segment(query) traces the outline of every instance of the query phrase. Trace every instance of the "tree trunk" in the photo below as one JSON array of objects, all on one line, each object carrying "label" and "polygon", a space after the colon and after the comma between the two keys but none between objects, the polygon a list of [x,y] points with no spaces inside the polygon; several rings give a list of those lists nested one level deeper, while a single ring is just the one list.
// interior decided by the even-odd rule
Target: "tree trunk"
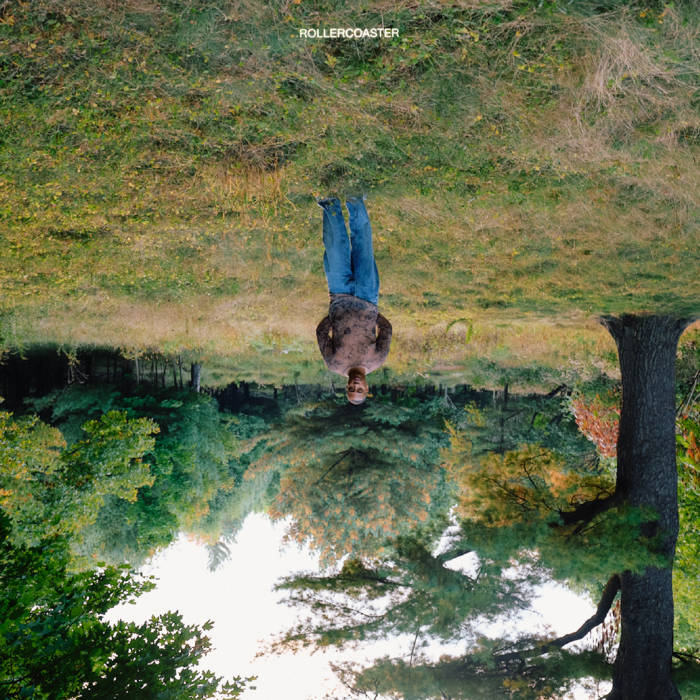
[{"label": "tree trunk", "polygon": [[616,494],[620,500],[634,506],[652,507],[658,515],[658,521],[647,524],[644,534],[650,536],[661,533],[661,551],[669,560],[669,568],[647,567],[643,573],[622,572],[621,580],[621,640],[613,670],[613,689],[607,697],[611,700],[670,700],[681,698],[671,678],[671,662],[673,647],[673,606],[671,568],[678,531],[677,478],[675,448],[675,362],[678,339],[689,321],[663,316],[625,316],[601,319],[617,343],[622,379],[622,403],[617,451],[617,473]]},{"label": "tree trunk", "polygon": [[500,421],[500,433],[499,446],[497,450],[497,454],[504,454],[504,434],[505,416],[505,412],[507,407],[509,395],[508,388],[508,384],[506,381],[505,384],[503,394],[503,401],[501,410]]},{"label": "tree trunk", "polygon": [[201,367],[201,363],[191,363],[191,380],[190,385],[193,390],[198,393],[200,392]]}]

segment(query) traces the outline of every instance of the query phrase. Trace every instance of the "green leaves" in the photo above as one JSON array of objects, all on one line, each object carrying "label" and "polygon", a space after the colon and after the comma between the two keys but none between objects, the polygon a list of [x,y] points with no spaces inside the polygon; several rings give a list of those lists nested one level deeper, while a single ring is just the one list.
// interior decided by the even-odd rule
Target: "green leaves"
[{"label": "green leaves", "polygon": [[146,418],[128,419],[126,411],[111,410],[98,419],[86,422],[83,427],[85,437],[70,448],[62,457],[67,471],[77,487],[90,480],[95,481],[96,492],[101,496],[112,494],[131,501],[135,500],[138,489],[144,485],[151,485],[154,480],[147,465],[142,462],[142,457],[155,446],[155,439],[151,436],[161,430],[153,420]]},{"label": "green leaves", "polygon": [[678,649],[697,652],[699,643],[696,622],[700,617],[700,596],[698,592],[697,582],[700,578],[700,471],[698,463],[698,443],[700,439],[700,429],[697,422],[698,406],[696,402],[685,414],[677,419],[677,460],[679,477],[678,488],[679,518],[679,537],[677,542],[673,584],[674,590],[674,610],[675,618],[674,643]]},{"label": "green leaves", "polygon": [[179,613],[169,612],[152,618],[142,624],[121,622],[111,625],[103,620],[103,615],[117,604],[130,602],[154,586],[153,581],[134,573],[127,567],[104,567],[94,571],[70,573],[65,569],[71,558],[65,540],[55,539],[36,547],[12,546],[9,537],[9,521],[0,513],[0,695],[9,699],[28,697],[44,700],[71,700],[141,696],[147,687],[149,696],[172,700],[189,700],[193,698],[238,698],[251,679],[234,678],[228,681],[210,672],[197,670],[197,664],[212,646],[205,633],[212,625],[186,625]]},{"label": "green leaves", "polygon": [[0,505],[12,523],[11,537],[14,543],[33,546],[46,539],[60,535],[76,538],[80,532],[95,521],[106,496],[114,495],[134,501],[138,489],[154,482],[148,466],[140,459],[155,444],[151,434],[158,431],[158,426],[147,418],[129,419],[125,412],[110,411],[99,419],[85,422],[83,439],[67,449],[60,431],[43,423],[36,416],[13,419],[12,413],[0,412]]},{"label": "green leaves", "polygon": [[[167,545],[180,529],[214,542],[220,537],[222,524],[244,468],[239,462],[241,441],[261,431],[266,421],[250,416],[229,417],[219,412],[216,401],[207,395],[179,389],[158,389],[124,395],[112,386],[93,387],[73,386],[31,402],[37,410],[48,411],[66,437],[69,447],[62,458],[67,482],[81,496],[73,512],[64,512],[63,532],[67,532],[68,522],[74,522],[74,551],[79,559],[102,559],[115,563],[123,561],[140,562],[155,549]],[[63,500],[70,501],[70,494],[66,493]]]}]

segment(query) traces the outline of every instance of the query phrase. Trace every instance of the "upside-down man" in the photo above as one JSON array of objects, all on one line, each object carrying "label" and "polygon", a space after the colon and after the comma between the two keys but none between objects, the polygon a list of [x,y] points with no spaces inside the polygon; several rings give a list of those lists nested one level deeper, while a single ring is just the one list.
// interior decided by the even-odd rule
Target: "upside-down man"
[{"label": "upside-down man", "polygon": [[329,370],[348,378],[346,389],[348,400],[354,404],[362,404],[368,395],[367,374],[381,366],[388,355],[393,328],[386,318],[378,312],[379,278],[373,252],[372,233],[363,197],[347,197],[346,205],[349,215],[350,238],[347,232],[339,199],[333,198],[317,200],[323,211],[324,268],[330,295],[329,313],[317,326],[317,338],[320,351]]}]

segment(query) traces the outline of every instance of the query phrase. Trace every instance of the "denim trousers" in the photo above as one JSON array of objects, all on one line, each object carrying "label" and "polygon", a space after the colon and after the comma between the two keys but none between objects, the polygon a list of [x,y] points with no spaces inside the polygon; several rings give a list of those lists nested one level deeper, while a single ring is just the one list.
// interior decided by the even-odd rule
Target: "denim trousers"
[{"label": "denim trousers", "polygon": [[368,215],[363,199],[355,198],[348,198],[346,205],[349,215],[350,237],[348,235],[339,199],[331,198],[318,202],[323,211],[324,268],[330,294],[349,294],[363,299],[377,305],[379,293],[379,276],[373,252],[372,233]]}]

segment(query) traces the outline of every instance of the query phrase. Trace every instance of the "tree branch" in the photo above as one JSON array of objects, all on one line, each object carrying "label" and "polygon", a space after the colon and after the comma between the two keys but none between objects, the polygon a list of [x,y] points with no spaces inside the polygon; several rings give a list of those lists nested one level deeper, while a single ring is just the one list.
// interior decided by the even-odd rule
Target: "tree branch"
[{"label": "tree branch", "polygon": [[621,580],[619,574],[614,574],[608,581],[603,591],[595,613],[587,620],[583,624],[579,629],[574,632],[556,639],[551,644],[560,648],[572,642],[582,638],[598,625],[602,624],[617,594],[621,587]]},{"label": "tree branch", "polygon": [[677,416],[681,414],[685,409],[691,405],[692,401],[698,381],[700,377],[700,369],[695,374],[693,380],[690,390],[685,398],[681,402],[677,409],[676,414]]},{"label": "tree branch", "polygon": [[458,547],[447,551],[435,557],[440,563],[444,564],[463,555],[470,553],[474,551],[472,548]]},{"label": "tree branch", "polygon": [[[588,522],[598,515],[616,504],[619,499],[617,493],[612,494],[601,498],[599,496],[592,500],[580,504],[570,511],[559,511],[559,515],[561,519],[561,525],[566,526],[581,522]],[[559,527],[560,523],[550,523],[554,527]]]},{"label": "tree branch", "polygon": [[413,661],[415,649],[420,630],[420,625],[419,625],[416,630],[411,650],[409,662],[409,666],[413,667]]},{"label": "tree branch", "polygon": [[346,457],[354,452],[353,447],[343,451],[340,456],[321,476],[314,484],[318,484],[339,464],[343,461]]},{"label": "tree branch", "polygon": [[563,390],[565,390],[569,388],[566,384],[560,384],[543,397],[547,399],[553,398],[556,394]]},{"label": "tree branch", "polygon": [[621,580],[619,574],[614,574],[608,581],[603,591],[595,613],[589,618],[574,632],[567,634],[545,643],[525,650],[516,651],[501,655],[496,655],[496,659],[500,662],[518,658],[524,659],[545,653],[553,648],[561,648],[570,643],[581,639],[597,626],[602,624],[621,586]]},{"label": "tree branch", "polygon": [[351,576],[340,573],[338,576],[338,580],[345,582],[345,581],[350,582],[365,581],[371,583],[382,584],[380,585],[396,588],[410,588],[413,586],[396,581],[391,580],[390,578],[372,575],[372,571],[367,573],[359,575],[357,574]]}]

